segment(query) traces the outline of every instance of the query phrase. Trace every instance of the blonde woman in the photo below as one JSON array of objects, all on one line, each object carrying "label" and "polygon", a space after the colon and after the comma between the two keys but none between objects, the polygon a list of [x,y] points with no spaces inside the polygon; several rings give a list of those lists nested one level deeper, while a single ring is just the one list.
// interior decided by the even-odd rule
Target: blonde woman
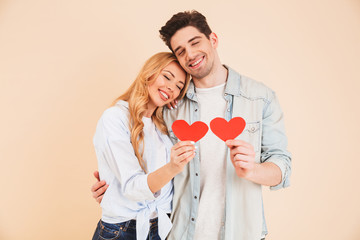
[{"label": "blonde woman", "polygon": [[158,53],[147,60],[134,82],[125,93],[115,100],[113,106],[106,110],[99,120],[93,141],[97,155],[100,178],[108,183],[109,187],[104,195],[101,203],[102,211],[102,217],[98,224],[92,239],[131,239],[144,240],[165,239],[172,226],[169,216],[173,192],[172,178],[181,172],[186,164],[195,156],[195,148],[193,143],[189,141],[179,142],[173,146],[167,134],[167,130],[162,115],[162,107],[167,104],[184,96],[189,83],[189,76],[181,67],[172,53]]}]

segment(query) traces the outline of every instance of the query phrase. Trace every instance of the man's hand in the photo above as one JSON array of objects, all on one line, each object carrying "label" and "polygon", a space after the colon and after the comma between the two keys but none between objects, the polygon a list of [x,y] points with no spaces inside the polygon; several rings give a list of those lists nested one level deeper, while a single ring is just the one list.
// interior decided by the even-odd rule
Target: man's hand
[{"label": "man's hand", "polygon": [[227,139],[226,144],[230,149],[230,157],[234,167],[235,167],[236,174],[241,178],[249,179],[251,176],[254,170],[255,166],[255,153],[254,149],[252,145],[244,141],[240,140],[228,140]]},{"label": "man's hand", "polygon": [[91,191],[94,199],[99,203],[101,203],[103,196],[105,192],[109,185],[108,186],[104,180],[100,181],[99,174],[98,170],[93,173],[97,181],[91,188]]}]

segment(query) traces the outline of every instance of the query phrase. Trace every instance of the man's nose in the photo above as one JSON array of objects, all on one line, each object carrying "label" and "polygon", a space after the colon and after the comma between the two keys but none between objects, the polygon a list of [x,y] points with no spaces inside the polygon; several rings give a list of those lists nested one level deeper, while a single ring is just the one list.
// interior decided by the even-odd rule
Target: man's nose
[{"label": "man's nose", "polygon": [[189,49],[185,52],[187,52],[187,57],[188,59],[186,60],[190,61],[195,59],[196,55],[195,51],[194,51],[190,49]]}]

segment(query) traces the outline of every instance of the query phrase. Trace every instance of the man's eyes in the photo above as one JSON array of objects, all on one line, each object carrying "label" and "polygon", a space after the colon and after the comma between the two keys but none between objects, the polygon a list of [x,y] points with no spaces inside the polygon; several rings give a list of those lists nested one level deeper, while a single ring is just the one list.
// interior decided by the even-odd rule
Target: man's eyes
[{"label": "man's eyes", "polygon": [[[200,41],[196,41],[198,42],[194,42],[190,45],[193,46],[199,44]],[[184,52],[184,50],[182,50],[176,55],[181,56]]]}]

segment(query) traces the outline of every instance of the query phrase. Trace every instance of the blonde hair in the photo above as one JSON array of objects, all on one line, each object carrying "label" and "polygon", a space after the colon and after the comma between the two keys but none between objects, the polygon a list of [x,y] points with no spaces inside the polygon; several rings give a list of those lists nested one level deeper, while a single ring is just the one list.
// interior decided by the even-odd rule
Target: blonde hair
[{"label": "blonde hair", "polygon": [[[163,69],[172,62],[176,62],[179,64],[175,56],[169,52],[161,52],[152,56],[146,61],[135,80],[124,94],[115,99],[112,105],[114,105],[120,100],[127,101],[129,105],[130,119],[129,123],[130,133],[130,139],[136,156],[143,171],[147,172],[145,163],[142,157],[144,148],[144,134],[143,130],[144,126],[142,119],[147,109],[147,105],[149,101],[149,97],[148,86],[152,84],[158,77]],[[164,134],[168,134],[168,132],[163,117],[162,110],[163,112],[163,107],[158,107],[151,116],[152,120],[157,128]],[[190,80],[190,75],[186,73],[185,85],[176,99],[180,99],[184,97]],[[141,152],[139,150],[140,146],[142,146]]]}]

